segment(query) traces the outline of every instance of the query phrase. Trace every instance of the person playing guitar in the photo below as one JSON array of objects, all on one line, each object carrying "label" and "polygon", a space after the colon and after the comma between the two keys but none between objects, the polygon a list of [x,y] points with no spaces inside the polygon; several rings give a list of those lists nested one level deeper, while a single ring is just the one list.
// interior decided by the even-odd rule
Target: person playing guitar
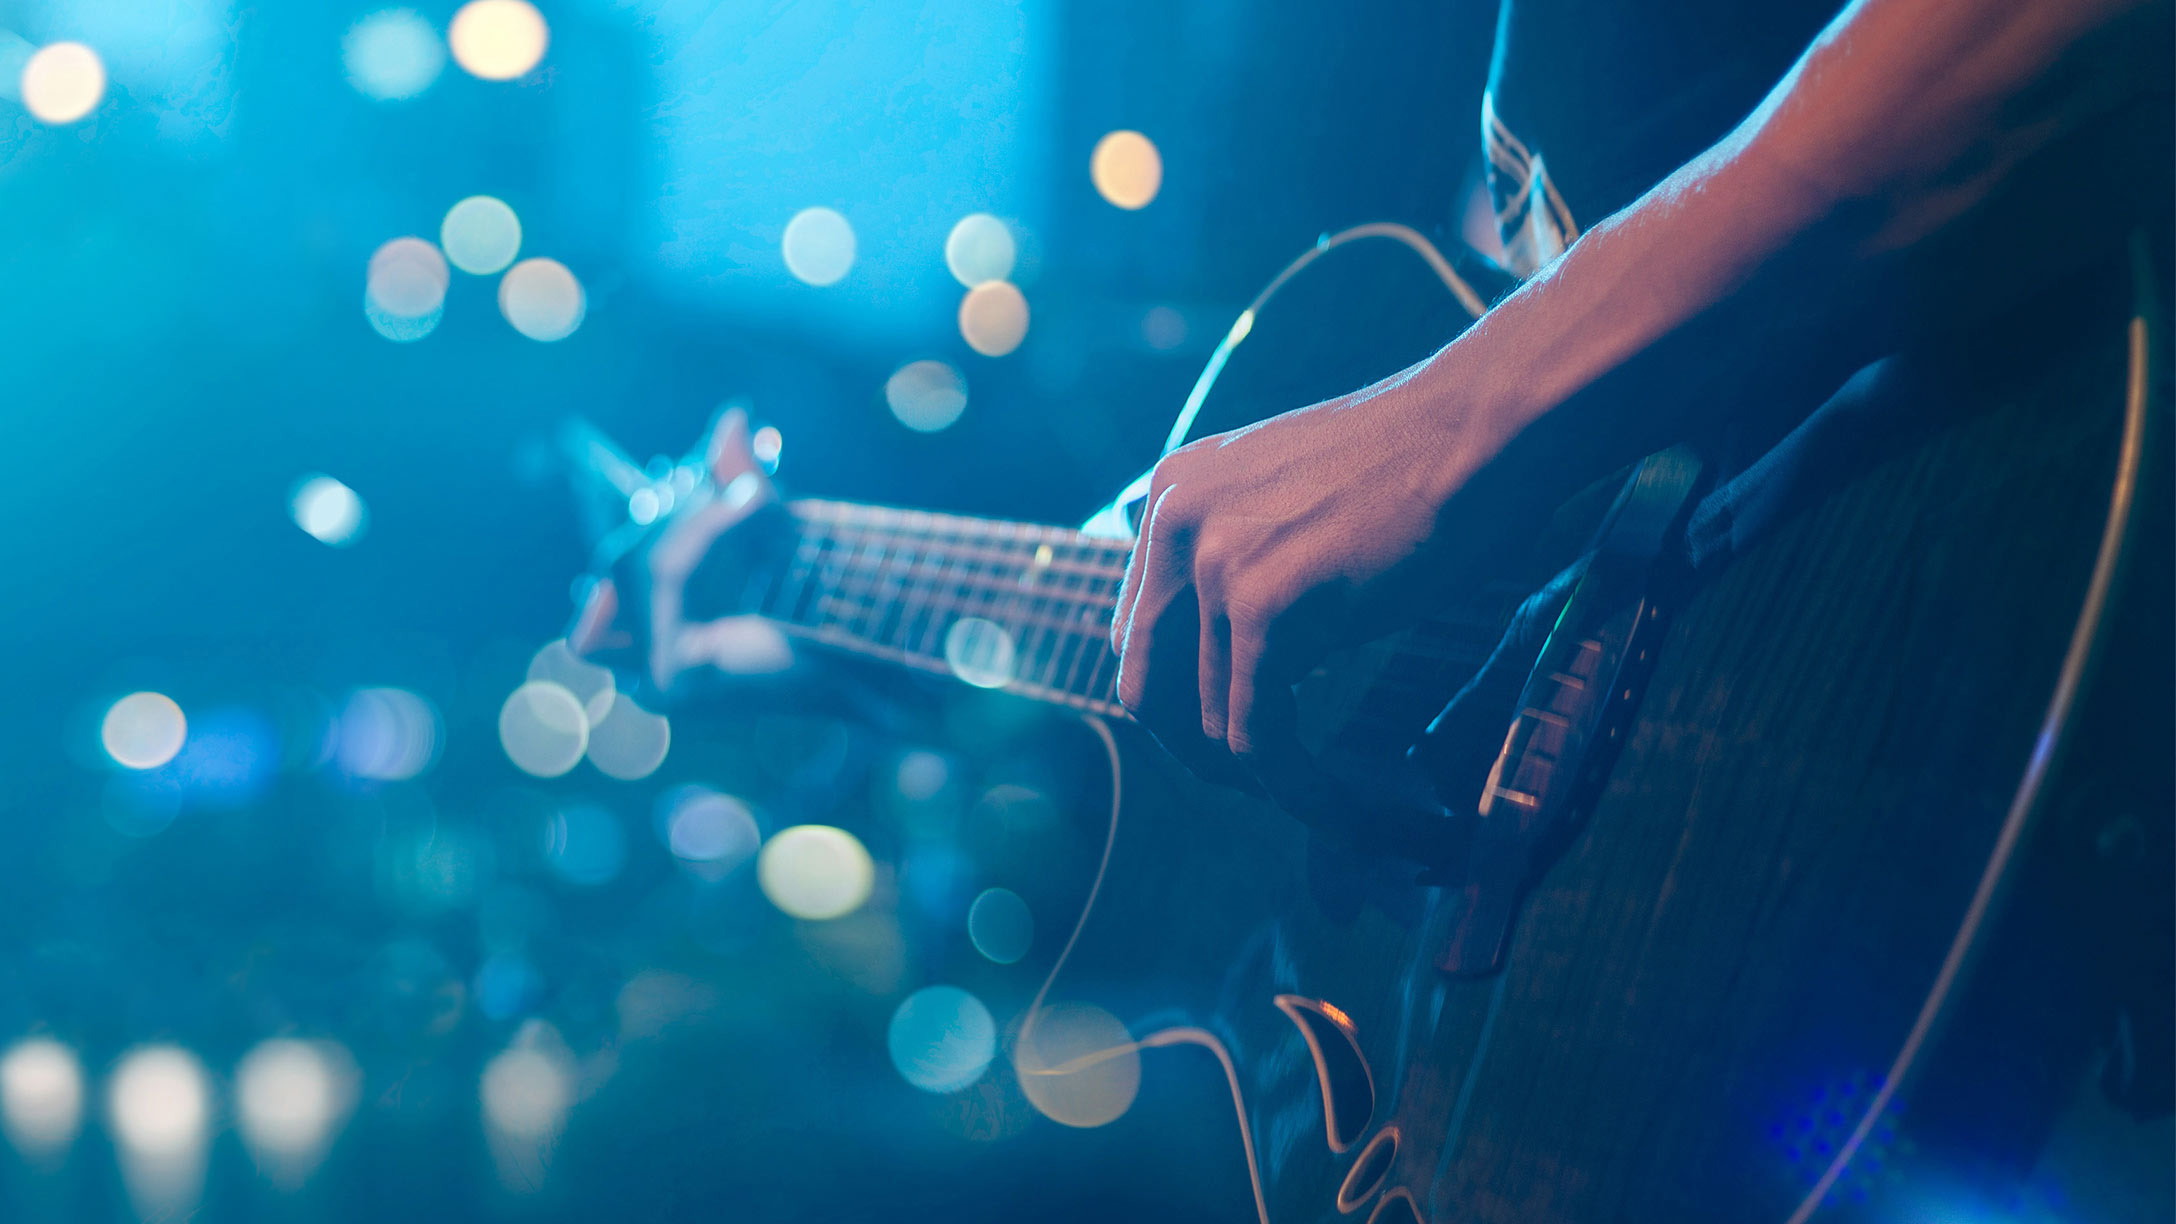
[{"label": "person playing guitar", "polygon": [[[1109,623],[1117,704],[1204,778],[1238,782],[1317,820],[1353,808],[1346,788],[1304,745],[1295,688],[1335,652],[1412,626],[1535,538],[1556,506],[1648,453],[1681,446],[1697,470],[1672,518],[1670,563],[1696,575],[1715,573],[1851,478],[1948,421],[1923,390],[1981,367],[2020,379],[2069,341],[2062,295],[2114,259],[2141,226],[2145,281],[2165,285],[2170,217],[2171,6],[2163,0],[1854,0],[1837,13],[1832,0],[1689,0],[1638,10],[1588,0],[1505,0],[1480,118],[1505,262],[1522,280],[1452,341],[1394,375],[1336,397],[1189,443],[1164,455],[1133,508],[1135,537]],[[730,534],[778,502],[738,411],[724,415],[706,445],[710,492],[688,500],[613,572],[590,586],[569,639],[579,651],[627,662],[654,692],[673,693],[720,660],[719,626],[690,600],[689,582]],[[1398,1153],[1398,1130],[1331,1127],[1330,1153],[1357,1163],[1322,1174],[1371,1219],[1451,1218],[1439,1197],[1455,1181],[1448,1151],[1434,1177]],[[1579,1189],[1559,1181],[1469,1217],[1586,1219]],[[1802,1220],[1840,1175],[1840,1158],[1792,1218]],[[1471,966],[1495,968],[1500,936],[1484,941]],[[1508,773],[1498,772],[1491,793],[1515,796]]]}]

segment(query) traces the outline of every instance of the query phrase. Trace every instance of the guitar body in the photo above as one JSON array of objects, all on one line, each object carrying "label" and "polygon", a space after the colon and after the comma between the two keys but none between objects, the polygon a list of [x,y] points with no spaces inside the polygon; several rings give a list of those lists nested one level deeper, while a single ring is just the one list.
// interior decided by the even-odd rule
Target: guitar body
[{"label": "guitar body", "polygon": [[[2102,664],[2055,741],[2042,731],[2100,554],[2125,432],[2131,300],[2122,278],[2034,353],[1991,332],[1927,354],[1917,376],[1943,397],[1921,429],[1896,439],[1683,591],[1616,761],[1567,845],[1527,894],[1500,972],[1456,977],[1437,969],[1453,907],[1406,862],[1342,849],[1263,801],[1193,780],[1127,724],[1111,725],[1116,787],[1108,862],[1045,1000],[1053,1026],[1074,999],[1116,1014],[1143,1049],[1099,1059],[1023,1058],[1022,1079],[1143,1075],[1200,1077],[1203,1114],[1153,1124],[1226,1130],[1230,1160],[1199,1175],[1230,1190],[1230,1220],[1470,1224],[1787,1220],[1825,1179],[1823,1217],[1897,1219],[2030,1199],[2035,1153],[2110,1036],[2113,1010],[2092,955],[2129,861],[2107,851],[2111,827],[2167,820],[2167,547],[2144,541],[2097,644]],[[1452,333],[1457,306],[1404,246],[1367,241],[1318,260],[1265,309],[1203,409],[1201,433],[1346,390],[1403,366]],[[1476,607],[1326,671],[1301,689],[1318,743],[1379,755],[1386,772],[1495,643],[1490,603],[1530,590],[1568,558],[1539,554],[1529,572],[1475,581]],[[1960,938],[2036,750],[2063,749],[1979,924]],[[1955,949],[1969,951],[1914,1056],[1899,1062]],[[1823,1178],[1857,1131],[1856,1159]],[[2156,489],[2137,520],[2165,520]]]}]

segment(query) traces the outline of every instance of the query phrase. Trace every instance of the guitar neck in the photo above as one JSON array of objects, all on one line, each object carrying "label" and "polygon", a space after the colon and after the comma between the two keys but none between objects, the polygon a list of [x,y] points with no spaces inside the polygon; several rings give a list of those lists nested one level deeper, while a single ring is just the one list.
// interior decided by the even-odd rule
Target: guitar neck
[{"label": "guitar neck", "polygon": [[1062,528],[819,500],[799,500],[786,507],[798,528],[798,541],[784,564],[761,579],[752,608],[792,636],[922,670],[955,675],[970,683],[1105,715],[1124,716],[1115,696],[1117,660],[1108,642],[1112,615],[1131,542]]}]

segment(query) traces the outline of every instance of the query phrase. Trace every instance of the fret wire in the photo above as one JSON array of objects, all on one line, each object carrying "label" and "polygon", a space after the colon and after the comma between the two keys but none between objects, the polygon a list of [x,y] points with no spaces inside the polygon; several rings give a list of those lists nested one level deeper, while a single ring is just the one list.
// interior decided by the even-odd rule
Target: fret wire
[{"label": "fret wire", "polygon": [[[1035,539],[1033,543],[1067,544],[1083,550],[1083,555],[1066,563],[1069,568],[1076,566],[1095,574],[1116,578],[1122,577],[1130,546],[1054,529],[1024,528],[1028,530],[1056,532],[1056,539]],[[957,533],[963,550],[988,554],[986,558],[1001,561],[1034,552],[1032,546],[1022,549],[1018,536],[995,540],[991,529],[1012,526],[1001,521],[957,520],[983,527],[983,542],[980,547],[964,533]],[[899,528],[856,525],[838,525],[830,530],[870,537],[896,533]],[[1101,556],[1084,555],[1092,550]]]},{"label": "fret wire", "polygon": [[[1063,618],[1034,617],[1025,612],[998,612],[986,604],[966,603],[942,605],[946,611],[975,616],[1009,628],[1014,625],[1024,628],[1042,628],[1089,638],[1094,636],[1082,624]],[[861,582],[849,581],[827,592],[825,598],[841,605],[852,604],[867,614],[880,608],[887,598],[883,590]]]}]

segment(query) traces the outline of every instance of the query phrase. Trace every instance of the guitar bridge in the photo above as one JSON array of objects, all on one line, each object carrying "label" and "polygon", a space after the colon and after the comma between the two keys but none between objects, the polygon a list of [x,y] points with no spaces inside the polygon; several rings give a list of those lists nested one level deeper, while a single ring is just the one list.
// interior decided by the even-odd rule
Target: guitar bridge
[{"label": "guitar bridge", "polygon": [[1675,537],[1692,502],[1700,465],[1683,451],[1668,451],[1643,461],[1603,526],[1526,678],[1507,731],[1473,808],[1463,872],[1446,883],[1447,935],[1437,966],[1454,975],[1473,976],[1496,972],[1505,961],[1518,908],[1531,885],[1572,839],[1585,809],[1605,779],[1653,666],[1665,613],[1656,593],[1666,541]]}]

